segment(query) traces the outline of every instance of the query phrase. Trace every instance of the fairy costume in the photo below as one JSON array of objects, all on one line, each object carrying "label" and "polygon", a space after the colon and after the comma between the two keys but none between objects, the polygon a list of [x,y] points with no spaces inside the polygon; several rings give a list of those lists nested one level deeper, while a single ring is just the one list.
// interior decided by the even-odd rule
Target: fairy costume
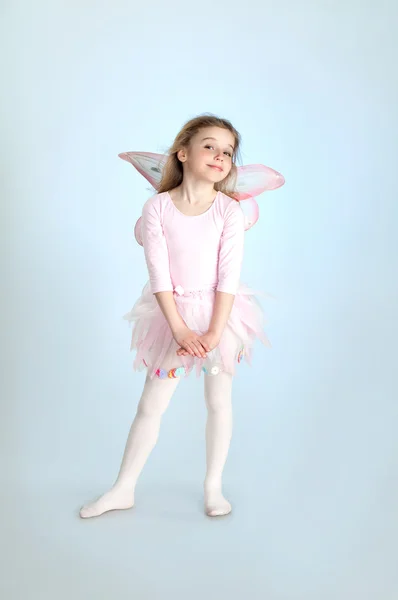
[{"label": "fairy costume", "polygon": [[[181,213],[174,204],[168,192],[156,194],[147,200],[135,228],[136,239],[143,247],[150,278],[131,311],[123,317],[133,325],[130,349],[137,351],[133,365],[135,370],[148,369],[149,376],[162,378],[188,376],[193,369],[199,377],[202,371],[214,376],[224,370],[234,375],[236,365],[244,357],[250,363],[254,343],[257,337],[265,346],[271,346],[264,332],[265,317],[256,292],[239,281],[244,251],[244,233],[258,220],[258,205],[247,189],[254,189],[258,192],[282,186],[285,180],[279,173],[261,165],[238,168],[238,184],[240,179],[242,200],[237,201],[219,191],[210,209],[200,215],[190,216]],[[173,292],[178,311],[188,328],[200,335],[207,333],[212,316],[216,292],[220,291],[235,295],[234,304],[218,345],[204,358],[177,355],[178,345],[174,339],[168,323],[159,306],[154,294],[161,291]],[[159,180],[153,173],[161,173],[163,156],[139,153],[126,153],[119,156],[132,163],[155,187]],[[251,185],[242,181],[245,168],[252,178]]]}]

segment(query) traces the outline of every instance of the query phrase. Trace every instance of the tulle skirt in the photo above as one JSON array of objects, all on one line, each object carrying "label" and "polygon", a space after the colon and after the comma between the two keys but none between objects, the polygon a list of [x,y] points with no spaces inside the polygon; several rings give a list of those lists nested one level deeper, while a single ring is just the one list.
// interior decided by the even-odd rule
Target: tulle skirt
[{"label": "tulle skirt", "polygon": [[[257,297],[262,292],[256,292],[243,284],[239,286],[229,318],[217,347],[207,354],[206,359],[190,356],[180,356],[176,354],[179,346],[174,339],[167,321],[161,310],[148,282],[147,282],[134,306],[123,318],[133,325],[130,350],[136,351],[133,367],[137,372],[146,369],[151,379],[156,376],[162,378],[186,377],[194,370],[198,378],[203,372],[209,375],[217,375],[221,370],[235,375],[236,365],[245,360],[251,364],[254,341],[258,339],[266,346],[271,346],[264,331],[266,321],[263,309]],[[192,291],[185,291],[181,289],[179,293],[173,292],[178,311],[189,328],[200,335],[207,332],[211,320],[216,293],[215,289]]]}]

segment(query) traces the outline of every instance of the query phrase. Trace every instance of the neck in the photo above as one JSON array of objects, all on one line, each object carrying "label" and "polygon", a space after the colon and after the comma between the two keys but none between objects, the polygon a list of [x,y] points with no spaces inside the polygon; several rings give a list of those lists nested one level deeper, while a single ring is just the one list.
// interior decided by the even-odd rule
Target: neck
[{"label": "neck", "polygon": [[195,205],[211,203],[214,199],[216,194],[213,183],[199,180],[197,178],[190,176],[187,172],[184,176],[183,182],[174,190],[175,195],[178,196],[179,201],[190,204]]}]

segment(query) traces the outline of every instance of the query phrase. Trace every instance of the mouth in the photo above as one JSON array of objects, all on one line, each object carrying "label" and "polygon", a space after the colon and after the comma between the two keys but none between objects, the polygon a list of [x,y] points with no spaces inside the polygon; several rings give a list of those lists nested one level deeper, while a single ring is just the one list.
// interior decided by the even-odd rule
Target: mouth
[{"label": "mouth", "polygon": [[213,169],[220,171],[218,172],[223,172],[223,169],[220,167],[213,165],[206,165]]}]

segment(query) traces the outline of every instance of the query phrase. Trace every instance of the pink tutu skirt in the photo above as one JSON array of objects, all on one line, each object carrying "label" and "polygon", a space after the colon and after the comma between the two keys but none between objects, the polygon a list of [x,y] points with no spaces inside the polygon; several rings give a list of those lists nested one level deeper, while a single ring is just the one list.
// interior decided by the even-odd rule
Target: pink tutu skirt
[{"label": "pink tutu skirt", "polygon": [[[130,350],[136,351],[133,367],[137,372],[147,368],[149,377],[172,378],[186,376],[195,368],[198,378],[202,372],[215,376],[222,370],[234,375],[236,366],[244,359],[251,365],[252,350],[256,337],[266,346],[271,346],[264,332],[265,319],[263,309],[257,298],[258,293],[241,283],[235,297],[233,307],[218,346],[206,355],[206,359],[190,356],[178,356],[176,353],[179,347],[172,335],[169,325],[160,308],[148,282],[143,289],[142,293],[129,313],[122,317],[132,324],[132,334]],[[174,295],[178,311],[189,328],[200,335],[206,334],[211,320],[216,293],[215,289],[192,291],[185,291],[181,288]]]}]

